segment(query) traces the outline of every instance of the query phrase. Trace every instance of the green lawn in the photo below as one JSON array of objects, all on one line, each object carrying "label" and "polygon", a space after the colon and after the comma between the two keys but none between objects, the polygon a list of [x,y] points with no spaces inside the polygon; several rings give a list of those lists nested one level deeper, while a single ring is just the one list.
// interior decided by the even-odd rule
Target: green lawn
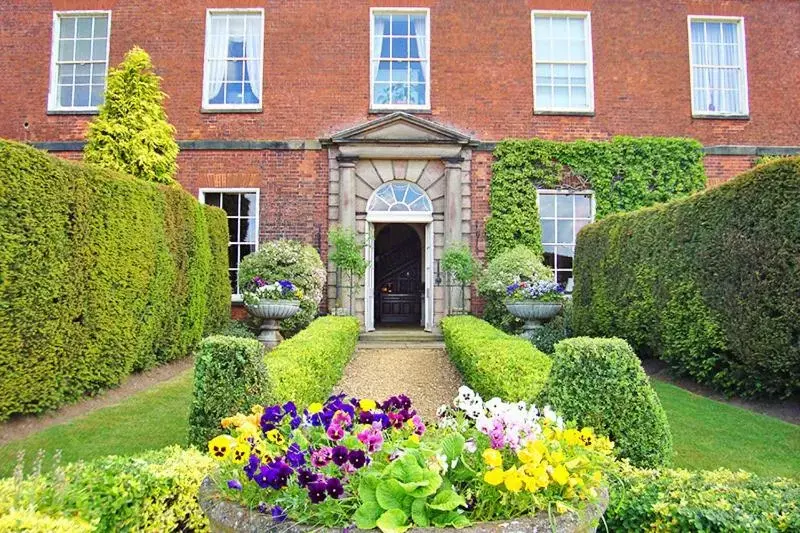
[{"label": "green lawn", "polygon": [[787,476],[800,478],[800,427],[777,419],[699,396],[667,383],[651,380],[666,411],[672,431],[676,456],[674,462],[675,466],[691,469],[712,469],[720,467],[748,470],[762,475]]},{"label": "green lawn", "polygon": [[[800,477],[800,427],[773,418],[707,399],[666,383],[653,380],[653,384],[666,410],[674,437],[676,454],[675,466],[693,469],[711,469],[721,467],[750,470],[759,474]],[[45,449],[48,459],[56,449],[61,449],[65,462],[111,454],[129,454],[173,444],[186,445],[188,408],[191,396],[192,372],[187,371],[172,380],[133,396],[120,404],[99,410],[62,425],[55,426],[0,448],[0,476],[10,475],[16,463],[16,454],[19,449],[25,449],[28,466],[39,449]]]},{"label": "green lawn", "polygon": [[0,447],[0,477],[11,474],[16,464],[16,455],[19,449],[25,449],[27,470],[40,448],[46,451],[45,469],[49,469],[50,460],[55,450],[62,449],[63,463],[113,454],[126,455],[149,449],[155,449],[174,444],[185,445],[187,441],[188,423],[188,412],[192,388],[192,370],[187,370],[179,376],[133,396],[119,404],[98,410],[61,425],[55,426]]}]

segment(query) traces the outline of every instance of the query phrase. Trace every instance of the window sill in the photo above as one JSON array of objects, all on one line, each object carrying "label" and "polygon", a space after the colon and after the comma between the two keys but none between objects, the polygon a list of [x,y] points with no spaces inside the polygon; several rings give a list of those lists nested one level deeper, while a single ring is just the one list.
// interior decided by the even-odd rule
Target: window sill
[{"label": "window sill", "polygon": [[412,114],[432,114],[431,108],[404,108],[400,107],[392,108],[377,108],[371,107],[367,110],[369,114],[389,114],[397,112],[402,112]]},{"label": "window sill", "polygon": [[234,113],[232,114],[241,113],[263,113],[263,107],[245,108],[209,108],[201,107],[200,112],[204,114],[215,114],[220,113],[227,114]]},{"label": "window sill", "polygon": [[48,115],[97,115],[100,111],[96,108],[91,108],[89,109],[48,109],[46,113]]},{"label": "window sill", "polygon": [[750,120],[750,114],[740,115],[735,115],[713,114],[701,114],[693,113],[692,116],[693,119],[706,120],[744,120],[742,121]]},{"label": "window sill", "polygon": [[534,109],[533,115],[552,116],[580,116],[595,117],[595,111],[583,111],[577,110],[573,111],[565,110],[557,111],[559,110],[538,110]]}]

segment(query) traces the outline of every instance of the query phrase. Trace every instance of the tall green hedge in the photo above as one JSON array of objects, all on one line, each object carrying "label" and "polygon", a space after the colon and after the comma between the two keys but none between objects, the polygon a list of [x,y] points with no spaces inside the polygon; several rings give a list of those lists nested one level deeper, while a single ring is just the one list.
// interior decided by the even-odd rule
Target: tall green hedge
[{"label": "tall green hedge", "polygon": [[[202,336],[205,327],[223,323],[230,296],[221,290],[220,277],[227,279],[226,247],[209,237],[208,209],[179,189],[158,186],[97,168],[67,162],[20,144],[0,140],[0,348],[0,421],[14,414],[40,412],[117,384],[130,372],[184,356]],[[222,217],[213,214],[213,234],[227,230]],[[215,287],[210,303],[211,281]]]},{"label": "tall green hedge", "polygon": [[717,188],[687,198],[637,212],[613,216],[583,229],[578,238],[575,263],[574,326],[577,334],[597,336],[622,336],[641,354],[657,356],[701,382],[712,384],[729,393],[787,396],[800,390],[800,197],[800,158],[791,158],[760,166]]},{"label": "tall green hedge", "polygon": [[538,214],[536,189],[563,187],[594,190],[596,205],[596,216],[599,220],[612,213],[629,211],[689,194],[704,188],[706,179],[703,166],[703,149],[700,143],[691,139],[647,137],[616,137],[607,142],[590,141],[560,142],[537,139],[526,140],[512,139],[503,141],[496,146],[490,192],[491,216],[486,225],[487,255],[490,260],[505,249],[522,244],[542,254],[541,229]]}]

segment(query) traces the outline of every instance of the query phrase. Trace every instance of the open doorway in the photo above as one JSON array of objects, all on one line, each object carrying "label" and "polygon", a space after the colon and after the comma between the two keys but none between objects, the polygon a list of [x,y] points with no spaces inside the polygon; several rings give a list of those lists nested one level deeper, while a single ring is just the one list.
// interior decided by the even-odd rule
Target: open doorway
[{"label": "open doorway", "polygon": [[422,325],[424,292],[423,267],[425,228],[422,224],[387,223],[376,224],[375,233],[374,264],[374,311],[375,323],[379,325]]}]

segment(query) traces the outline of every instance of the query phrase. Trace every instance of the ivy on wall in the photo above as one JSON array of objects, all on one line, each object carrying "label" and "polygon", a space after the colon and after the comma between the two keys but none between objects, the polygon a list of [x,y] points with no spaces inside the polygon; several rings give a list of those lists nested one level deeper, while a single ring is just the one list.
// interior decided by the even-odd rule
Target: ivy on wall
[{"label": "ivy on wall", "polygon": [[609,141],[588,141],[560,142],[536,139],[526,140],[513,139],[500,142],[496,147],[489,201],[491,215],[486,225],[487,257],[491,259],[507,248],[523,244],[542,254],[541,231],[537,206],[537,188],[591,189],[595,192],[596,220],[614,213],[630,211],[686,195],[704,188],[706,183],[702,145],[694,139],[649,137],[616,137]]}]

